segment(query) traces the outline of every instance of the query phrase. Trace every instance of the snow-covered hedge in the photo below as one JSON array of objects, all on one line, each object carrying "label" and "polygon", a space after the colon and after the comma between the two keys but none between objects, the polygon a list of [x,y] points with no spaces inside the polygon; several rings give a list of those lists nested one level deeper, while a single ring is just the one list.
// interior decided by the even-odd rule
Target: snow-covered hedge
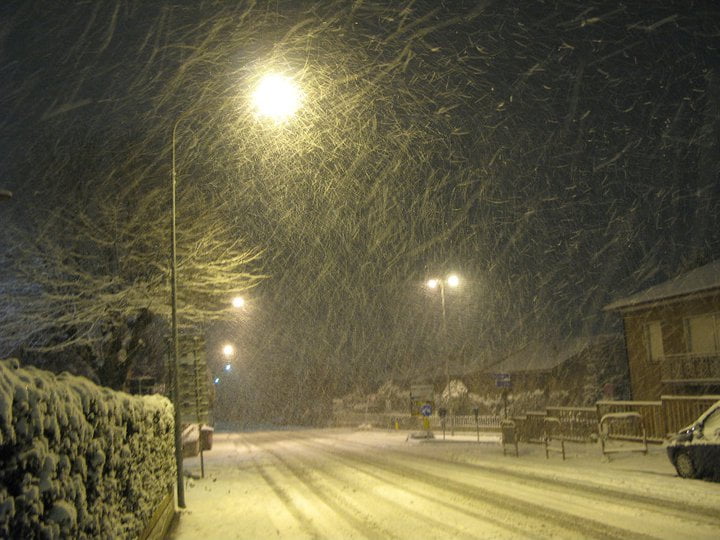
[{"label": "snow-covered hedge", "polygon": [[86,379],[66,374],[57,375],[32,368],[20,368],[16,360],[0,361],[0,538],[136,538],[143,532],[159,502],[166,496],[175,476],[172,404],[161,396],[136,397],[97,386]]}]

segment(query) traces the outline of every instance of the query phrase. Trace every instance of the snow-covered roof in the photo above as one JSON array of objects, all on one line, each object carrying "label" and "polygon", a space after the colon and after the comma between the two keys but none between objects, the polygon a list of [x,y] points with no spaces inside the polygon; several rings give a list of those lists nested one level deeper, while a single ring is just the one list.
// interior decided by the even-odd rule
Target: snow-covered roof
[{"label": "snow-covered roof", "polygon": [[561,342],[543,341],[532,342],[522,349],[515,352],[490,367],[486,371],[496,373],[506,373],[536,371],[547,371],[561,364],[592,346],[611,341],[615,339],[620,339],[618,335],[610,334],[605,335],[578,337],[570,338]]},{"label": "snow-covered roof", "polygon": [[679,298],[698,293],[720,289],[720,259],[693,270],[624,298],[619,299],[602,308],[606,311],[630,308],[646,304]]}]

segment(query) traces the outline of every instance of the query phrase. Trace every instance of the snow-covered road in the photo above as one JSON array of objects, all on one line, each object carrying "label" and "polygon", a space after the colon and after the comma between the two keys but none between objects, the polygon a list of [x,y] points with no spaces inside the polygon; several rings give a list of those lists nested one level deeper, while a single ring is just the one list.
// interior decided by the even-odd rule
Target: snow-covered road
[{"label": "snow-covered road", "polygon": [[[558,454],[546,459],[542,446],[521,444],[519,457],[504,456],[500,444],[490,436],[480,443],[459,439],[429,442],[408,441],[406,432],[319,430],[240,433],[216,433],[213,450],[205,454],[206,478],[187,481],[186,505],[172,539],[253,538],[505,538],[720,538],[720,483],[679,479],[659,446],[648,454],[622,453],[607,461],[595,445],[570,445],[565,462]],[[186,471],[199,475],[199,459],[185,460]]]}]

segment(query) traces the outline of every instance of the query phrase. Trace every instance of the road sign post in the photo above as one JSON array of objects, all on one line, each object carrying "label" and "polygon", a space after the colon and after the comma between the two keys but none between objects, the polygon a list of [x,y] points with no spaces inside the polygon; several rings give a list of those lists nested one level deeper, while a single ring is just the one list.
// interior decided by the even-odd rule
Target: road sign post
[{"label": "road sign post", "polygon": [[428,402],[423,404],[420,408],[420,412],[423,417],[423,428],[425,431],[429,431],[430,427],[429,417],[432,415],[432,409],[433,407],[431,403]]},{"label": "road sign post", "polygon": [[434,407],[434,390],[432,385],[412,385],[410,392],[410,407],[412,416],[422,416],[421,407],[426,404],[430,404],[431,408]]},{"label": "road sign post", "polygon": [[443,440],[445,440],[445,430],[446,424],[447,410],[444,408],[440,408],[438,411],[441,420],[441,424],[443,431]]},{"label": "road sign post", "polygon": [[507,418],[507,407],[508,395],[509,391],[512,387],[511,374],[507,373],[495,373],[495,387],[503,389],[501,395],[503,402],[504,414],[504,418],[508,419]]},{"label": "road sign post", "polygon": [[510,373],[494,373],[495,383],[496,388],[512,388],[512,382]]}]

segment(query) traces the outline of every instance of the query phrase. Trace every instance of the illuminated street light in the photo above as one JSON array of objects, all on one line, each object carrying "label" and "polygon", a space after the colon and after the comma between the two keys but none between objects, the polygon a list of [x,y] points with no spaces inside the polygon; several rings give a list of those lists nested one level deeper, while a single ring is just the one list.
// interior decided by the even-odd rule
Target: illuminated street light
[{"label": "illuminated street light", "polygon": [[215,377],[213,381],[216,385],[220,383],[220,379],[219,377]]},{"label": "illuminated street light", "polygon": [[225,344],[222,349],[222,352],[225,357],[228,358],[234,355],[235,353],[235,347],[231,344]]},{"label": "illuminated street light", "polygon": [[270,118],[276,123],[281,123],[292,117],[299,108],[302,101],[302,93],[299,88],[291,78],[280,74],[267,74],[260,81],[257,88],[252,97],[252,102],[258,115]]},{"label": "illuminated street light", "polygon": [[239,309],[245,306],[245,301],[243,297],[237,296],[232,299],[232,306],[235,308]]},{"label": "illuminated street light", "polygon": [[224,367],[224,371],[229,372],[231,371],[232,367],[230,363],[227,363]]},{"label": "illuminated street light", "polygon": [[[176,473],[177,506],[185,509],[185,496],[183,470],[182,422],[180,410],[179,353],[179,345],[177,311],[177,245],[176,212],[177,170],[176,162],[177,132],[179,124],[197,109],[188,109],[177,117],[173,125],[171,137],[171,259],[170,263],[171,297],[172,372],[174,418],[174,433]],[[300,107],[302,100],[302,92],[292,79],[282,75],[275,74],[265,76],[260,82],[256,90],[252,95],[252,102],[259,116],[268,117],[278,124],[290,118]],[[219,378],[215,378],[215,384],[219,384]]]}]

